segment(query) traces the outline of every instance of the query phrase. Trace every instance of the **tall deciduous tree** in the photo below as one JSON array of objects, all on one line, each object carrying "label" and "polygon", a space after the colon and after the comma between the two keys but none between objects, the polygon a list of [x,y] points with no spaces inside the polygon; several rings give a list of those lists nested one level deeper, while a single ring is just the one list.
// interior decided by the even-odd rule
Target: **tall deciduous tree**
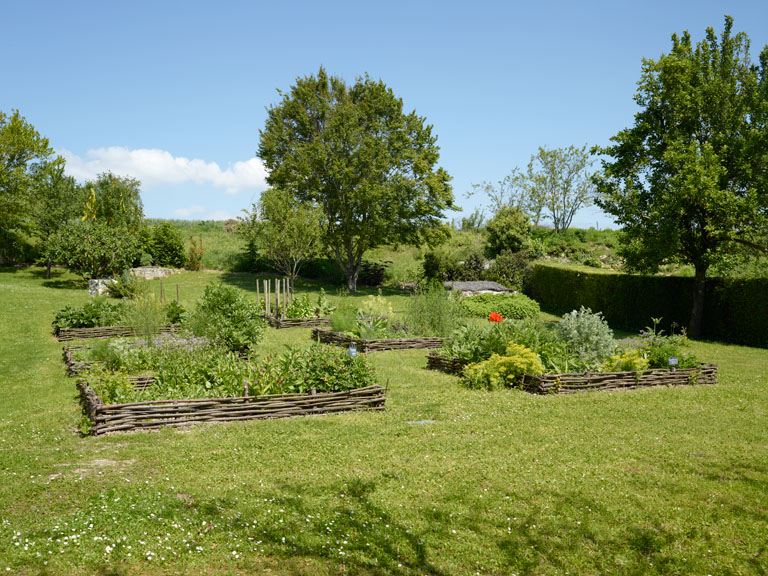
[{"label": "tall deciduous tree", "polygon": [[254,205],[246,217],[240,219],[238,231],[246,240],[251,251],[261,250],[274,269],[290,278],[291,289],[304,261],[318,254],[322,246],[323,214],[320,208],[312,204],[298,202],[292,194],[286,191],[271,188],[262,192],[258,205]]},{"label": "tall deciduous tree", "polygon": [[270,107],[265,127],[261,133],[258,153],[269,171],[268,181],[273,187],[289,191],[301,202],[315,203],[322,208],[325,218],[324,242],[334,254],[345,275],[347,288],[354,292],[363,256],[367,250],[386,243],[418,244],[426,240],[434,240],[444,228],[444,210],[453,206],[453,197],[448,174],[437,166],[440,152],[430,126],[414,112],[404,114],[402,101],[382,82],[360,77],[353,86],[347,86],[341,78],[328,76],[322,67],[316,76],[300,77],[278,105]]},{"label": "tall deciduous tree", "polygon": [[0,260],[9,250],[9,245],[18,233],[28,231],[30,226],[29,211],[35,187],[44,168],[54,157],[54,151],[49,145],[48,139],[41,136],[30,123],[23,118],[18,110],[13,110],[9,116],[0,110]]},{"label": "tall deciduous tree", "polygon": [[724,30],[719,39],[712,28],[707,29],[706,38],[694,46],[688,33],[672,36],[672,50],[657,60],[644,60],[635,100],[640,107],[633,126],[612,137],[612,145],[594,150],[610,158],[602,161],[603,172],[595,178],[599,193],[597,204],[623,226],[623,253],[630,267],[642,271],[656,271],[661,263],[674,261],[692,264],[696,270],[689,334],[698,338],[702,329],[706,275],[712,265],[725,263],[730,255],[748,250],[767,251],[768,247],[768,45],[762,50],[759,67],[751,63],[748,37],[743,33],[732,34],[732,18],[726,16]]},{"label": "tall deciduous tree", "polygon": [[529,216],[535,226],[543,219],[550,219],[556,232],[563,233],[569,228],[576,213],[581,209],[593,204],[594,188],[590,174],[591,160],[586,145],[580,148],[574,146],[549,150],[540,146],[536,154],[532,155],[525,172],[516,168],[502,180],[495,184],[487,182],[473,186],[473,192],[483,192],[487,194],[496,213],[506,206],[518,208]]}]

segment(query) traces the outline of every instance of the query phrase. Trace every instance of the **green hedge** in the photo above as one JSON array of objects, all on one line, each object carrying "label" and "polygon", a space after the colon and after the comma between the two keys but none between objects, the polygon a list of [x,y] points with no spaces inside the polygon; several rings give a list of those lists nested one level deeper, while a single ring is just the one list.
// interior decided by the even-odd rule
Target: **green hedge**
[{"label": "green hedge", "polygon": [[522,294],[489,294],[491,293],[462,298],[461,303],[462,308],[470,315],[487,318],[493,312],[497,312],[505,319],[518,319],[535,318],[540,312],[539,304]]},{"label": "green hedge", "polygon": [[[536,263],[527,291],[547,311],[560,314],[585,306],[602,313],[612,327],[635,331],[651,325],[651,318],[663,318],[661,326],[668,331],[673,322],[682,328],[688,325],[692,305],[693,277],[668,277],[590,272],[558,265]],[[738,279],[712,278],[707,280],[703,333],[703,338],[754,346],[768,347],[768,278]]]}]

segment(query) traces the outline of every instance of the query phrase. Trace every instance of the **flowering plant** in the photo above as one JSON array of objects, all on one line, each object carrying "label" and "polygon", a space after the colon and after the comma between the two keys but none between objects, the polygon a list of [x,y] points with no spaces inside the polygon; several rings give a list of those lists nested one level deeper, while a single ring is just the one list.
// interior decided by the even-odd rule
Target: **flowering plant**
[{"label": "flowering plant", "polygon": [[489,316],[489,321],[492,322],[499,322],[499,323],[503,321],[503,318],[500,313],[496,312],[492,312]]}]

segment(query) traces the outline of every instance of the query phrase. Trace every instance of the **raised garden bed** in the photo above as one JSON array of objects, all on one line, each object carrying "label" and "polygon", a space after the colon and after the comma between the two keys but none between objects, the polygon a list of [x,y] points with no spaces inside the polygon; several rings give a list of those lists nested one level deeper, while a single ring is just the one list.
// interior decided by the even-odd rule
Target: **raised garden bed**
[{"label": "raised garden bed", "polygon": [[77,383],[84,411],[94,424],[90,431],[95,435],[112,432],[171,426],[181,426],[204,422],[215,422],[260,419],[267,419],[329,413],[353,410],[384,410],[387,390],[377,385],[340,392],[300,394],[282,394],[255,396],[177,400],[162,400],[108,405],[104,405],[85,380],[79,379]]},{"label": "raised garden bed", "polygon": [[365,353],[377,351],[409,349],[434,349],[442,347],[442,338],[432,337],[408,338],[374,339],[369,340],[356,338],[346,334],[325,329],[315,328],[312,332],[312,338],[317,341],[328,344],[342,346],[346,347],[350,345],[354,344],[358,352]]},{"label": "raised garden bed", "polygon": [[[107,327],[77,328],[58,328],[55,334],[57,341],[66,341],[96,338],[127,337],[134,335],[134,328],[127,326],[109,326]],[[159,327],[157,334],[168,333],[172,333],[180,326],[176,325],[167,325]]]},{"label": "raised garden bed", "polygon": [[[72,350],[79,349],[86,349],[90,346],[71,346],[63,345],[63,357],[68,376],[73,377],[77,376],[84,372],[89,368],[104,363],[99,361],[80,361],[75,359]],[[155,377],[150,375],[134,376],[128,378],[135,390],[143,390],[152,385],[155,381]]]},{"label": "raised garden bed", "polygon": [[[717,366],[713,364],[701,364],[695,368],[672,369],[652,369],[639,372],[610,372],[525,375],[523,382],[523,389],[533,394],[563,394],[599,390],[615,390],[654,386],[707,385],[717,383]],[[468,362],[454,358],[430,354],[427,358],[427,368],[453,374],[460,374]]]},{"label": "raised garden bed", "polygon": [[270,316],[264,316],[270,326],[278,329],[282,329],[300,327],[330,327],[330,318],[306,318],[302,319],[288,318],[281,319]]}]

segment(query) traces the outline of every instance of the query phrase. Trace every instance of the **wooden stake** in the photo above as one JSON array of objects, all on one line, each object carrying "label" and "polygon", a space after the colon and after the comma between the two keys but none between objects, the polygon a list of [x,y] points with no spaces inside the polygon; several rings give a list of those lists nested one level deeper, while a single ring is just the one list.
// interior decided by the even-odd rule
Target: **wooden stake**
[{"label": "wooden stake", "polygon": [[160,300],[162,304],[164,301],[164,291],[163,280],[161,277],[160,282]]},{"label": "wooden stake", "polygon": [[179,291],[179,284],[176,284],[176,298],[177,302],[180,302]]}]

